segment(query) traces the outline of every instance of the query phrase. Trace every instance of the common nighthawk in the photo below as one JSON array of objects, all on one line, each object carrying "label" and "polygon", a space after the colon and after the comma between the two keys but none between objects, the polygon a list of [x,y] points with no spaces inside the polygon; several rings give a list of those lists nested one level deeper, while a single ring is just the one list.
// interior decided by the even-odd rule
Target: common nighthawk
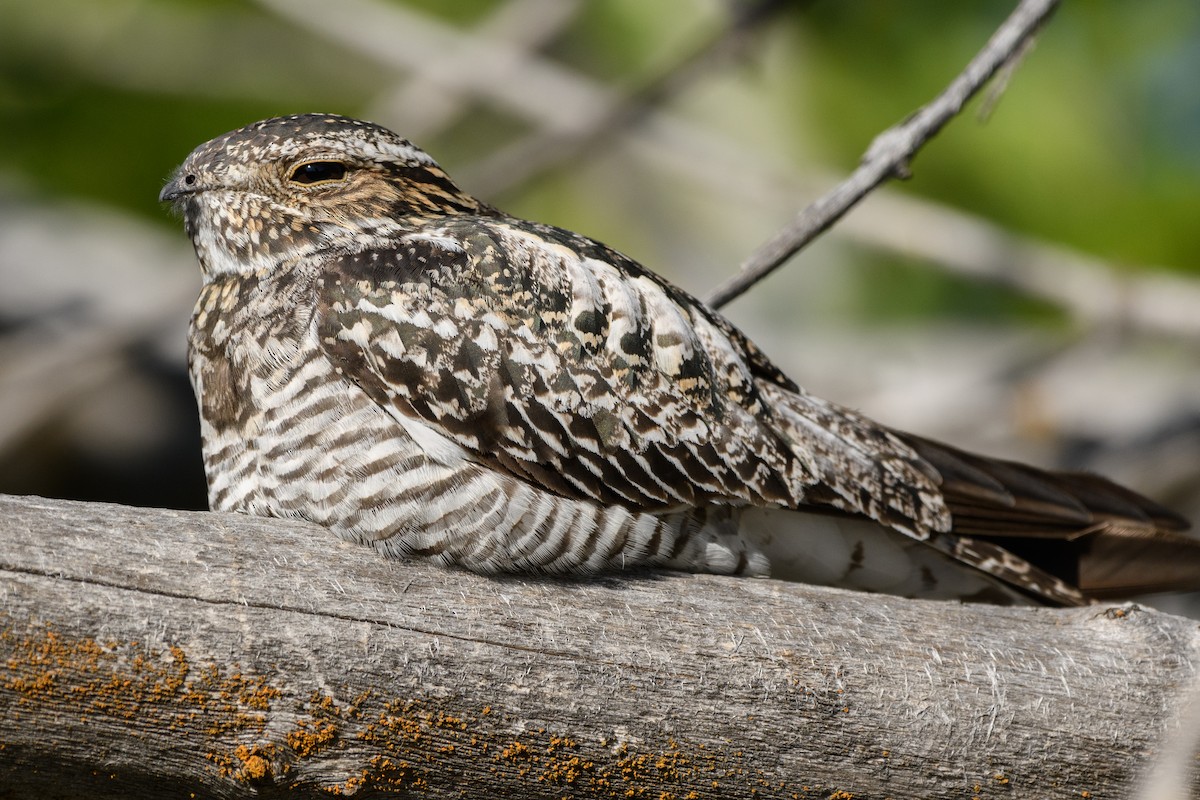
[{"label": "common nighthawk", "polygon": [[640,264],[582,235],[509,216],[461,192],[427,153],[378,125],[334,115],[310,114],[262,121],[219,137],[193,150],[160,194],[181,211],[205,279],[190,332],[190,370],[200,409],[211,508],[309,520],[391,555],[427,557],[480,572],[582,573],[639,566],[784,578],[912,595],[1075,604],[1117,593],[1197,583],[1200,549],[1180,517],[1098,476],[1049,472],[969,454],[877,423],[803,391],[724,318]]}]

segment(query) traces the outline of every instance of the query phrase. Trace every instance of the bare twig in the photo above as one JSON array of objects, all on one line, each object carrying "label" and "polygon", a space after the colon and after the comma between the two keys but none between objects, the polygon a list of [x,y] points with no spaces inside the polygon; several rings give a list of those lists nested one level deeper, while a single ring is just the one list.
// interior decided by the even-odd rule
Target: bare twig
[{"label": "bare twig", "polygon": [[512,0],[499,6],[473,29],[473,37],[459,37],[455,47],[436,53],[434,58],[423,61],[413,75],[389,90],[372,104],[372,117],[402,121],[405,135],[416,141],[424,140],[449,127],[470,109],[470,93],[461,88],[480,67],[472,56],[480,39],[502,42],[513,48],[534,52],[546,43],[555,39],[583,8],[580,0]]},{"label": "bare twig", "polygon": [[473,68],[468,75],[457,71],[442,75],[443,85],[471,97],[483,97],[503,111],[548,127],[570,130],[594,125],[598,110],[610,105],[618,93],[599,82],[585,80],[570,69],[532,54],[525,47],[495,39],[472,36],[433,16],[404,5],[371,0],[343,0],[337,4],[314,0],[258,0],[259,4],[298,25],[332,41],[337,41],[391,69],[420,72],[425,64],[439,59],[442,53],[470,46]]},{"label": "bare twig", "polygon": [[590,127],[564,131],[551,127],[542,128],[493,154],[467,171],[465,182],[481,195],[491,196],[523,184],[561,164],[573,162],[597,147],[614,141],[617,133],[632,126],[652,111],[743,51],[750,36],[786,8],[794,10],[794,5],[780,0],[758,0],[736,6],[728,23],[693,45],[682,57],[643,80],[640,86],[609,104]]},{"label": "bare twig", "polygon": [[[1193,281],[1158,270],[1119,270],[1094,257],[1055,244],[1019,236],[988,221],[930,201],[885,191],[838,226],[838,232],[870,246],[911,254],[953,272],[1001,281],[1020,291],[1055,302],[1084,323],[1102,319],[1140,330],[1193,339],[1200,337],[1200,287]],[[589,132],[623,104],[617,91],[573,70],[504,41],[468,35],[429,15],[401,5],[384,5],[374,0],[350,0],[335,7],[312,0],[260,0],[261,4],[314,31],[394,69],[420,73],[423,63],[443,52],[474,46],[471,57],[476,67],[469,75],[453,72],[443,77],[452,91],[483,100],[545,130],[558,141],[588,141]],[[659,101],[637,127],[624,129],[631,152],[656,170],[678,174],[731,200],[773,208],[835,179],[808,171],[803,177],[732,140],[663,109]],[[1018,19],[1023,21],[1024,45],[1006,39],[1012,58],[1019,58],[1028,46],[1030,32],[1055,3],[1045,2],[1030,10],[1023,4],[985,48],[985,54]],[[454,172],[461,185],[487,198],[490,194],[482,188],[496,172],[457,168]],[[709,41],[710,51],[697,47],[698,71],[709,62],[699,54],[727,52],[718,41]],[[688,80],[686,71],[672,79],[669,95]],[[913,231],[937,230],[949,236],[917,237]],[[998,60],[1002,70],[1013,63]]]},{"label": "bare twig", "polygon": [[871,143],[859,167],[850,177],[803,210],[791,223],[762,246],[743,263],[735,276],[714,291],[706,300],[711,306],[719,308],[738,296],[775,269],[827,229],[872,190],[889,178],[906,177],[909,163],[918,150],[961,110],[967,101],[998,71],[1018,55],[1057,6],[1059,0],[1024,0],[976,56],[942,93],[903,122],[883,132]]}]

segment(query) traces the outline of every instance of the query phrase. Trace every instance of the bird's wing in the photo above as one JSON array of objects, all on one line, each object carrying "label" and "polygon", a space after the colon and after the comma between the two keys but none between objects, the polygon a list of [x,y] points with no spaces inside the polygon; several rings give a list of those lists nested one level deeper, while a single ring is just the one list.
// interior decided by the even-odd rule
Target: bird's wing
[{"label": "bird's wing", "polygon": [[396,414],[421,422],[478,461],[559,494],[650,511],[705,504],[776,505],[828,504],[888,522],[919,536],[949,523],[930,472],[909,448],[874,424],[829,405],[811,428],[779,425],[760,387],[765,382],[785,393],[796,389],[727,322],[630,260],[574,233],[508,219],[476,217],[440,223],[373,249],[327,262],[318,297],[321,342],[345,374]]},{"label": "bird's wing", "polygon": [[985,545],[1036,566],[1079,588],[1090,597],[1125,596],[1140,592],[1195,588],[1200,582],[1200,541],[1182,532],[1190,526],[1185,519],[1149,499],[1098,475],[1044,470],[1014,462],[980,456],[910,434],[896,432],[940,475],[940,488],[953,517],[953,533],[958,534],[958,546],[978,554]]},{"label": "bird's wing", "polygon": [[[885,427],[798,389],[723,318],[621,255],[576,234],[506,218],[474,218],[439,223],[376,248],[332,258],[325,264],[318,290],[318,335],[338,368],[438,452],[454,452],[562,496],[656,512],[692,505],[770,505],[862,515],[932,544],[937,549],[1054,603],[1081,602],[1082,594],[1102,596],[1165,583],[1192,585],[1200,578],[1200,543],[1176,532],[1187,524],[1150,501],[1098,477],[1056,473],[978,456]],[[1175,579],[1151,566],[1169,561],[1178,554]]]}]

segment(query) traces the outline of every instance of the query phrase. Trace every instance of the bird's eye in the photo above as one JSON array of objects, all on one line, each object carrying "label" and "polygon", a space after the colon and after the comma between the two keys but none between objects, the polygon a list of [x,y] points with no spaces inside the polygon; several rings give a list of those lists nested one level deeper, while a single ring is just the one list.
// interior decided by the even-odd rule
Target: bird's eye
[{"label": "bird's eye", "polygon": [[310,185],[338,181],[345,177],[347,169],[344,164],[332,161],[315,161],[301,164],[294,168],[289,180],[295,183]]}]

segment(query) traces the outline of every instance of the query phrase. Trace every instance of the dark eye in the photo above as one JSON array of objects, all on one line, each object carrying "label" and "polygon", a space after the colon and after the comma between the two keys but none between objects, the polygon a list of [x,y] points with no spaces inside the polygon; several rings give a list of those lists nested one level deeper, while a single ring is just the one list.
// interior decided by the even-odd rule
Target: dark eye
[{"label": "dark eye", "polygon": [[328,161],[316,161],[301,164],[294,169],[290,177],[291,182],[309,185],[313,184],[337,181],[342,179],[348,170],[343,163]]}]

